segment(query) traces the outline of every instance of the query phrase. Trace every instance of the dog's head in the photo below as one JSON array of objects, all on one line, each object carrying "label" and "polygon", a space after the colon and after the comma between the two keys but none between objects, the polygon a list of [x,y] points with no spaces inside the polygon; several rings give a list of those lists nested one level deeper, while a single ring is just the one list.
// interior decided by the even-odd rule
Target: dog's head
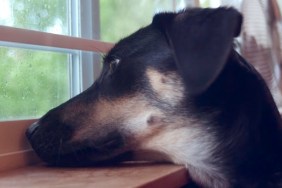
[{"label": "dog's head", "polygon": [[[177,13],[165,13],[157,14],[150,25],[139,30],[116,44],[104,58],[102,73],[92,86],[84,92],[50,111],[28,129],[27,135],[34,150],[46,162],[58,165],[85,165],[107,161],[119,160],[131,153],[136,159],[160,161],[170,161],[181,164],[185,164],[193,170],[195,168],[194,178],[197,179],[200,173],[199,169],[209,173],[211,179],[218,166],[224,166],[223,156],[219,157],[226,147],[244,146],[245,142],[249,141],[249,137],[244,137],[242,128],[237,129],[235,125],[248,123],[256,117],[260,107],[253,106],[254,110],[248,107],[260,101],[268,101],[270,97],[263,82],[253,69],[246,64],[232,48],[233,38],[239,34],[241,25],[242,17],[237,11],[231,8],[219,8],[217,9],[190,9]],[[228,138],[234,133],[239,135],[241,140],[237,143]],[[226,142],[219,144],[220,140],[225,138]],[[275,110],[270,99],[271,109]],[[220,152],[216,156],[215,151]],[[226,134],[220,135],[221,131]]]}]

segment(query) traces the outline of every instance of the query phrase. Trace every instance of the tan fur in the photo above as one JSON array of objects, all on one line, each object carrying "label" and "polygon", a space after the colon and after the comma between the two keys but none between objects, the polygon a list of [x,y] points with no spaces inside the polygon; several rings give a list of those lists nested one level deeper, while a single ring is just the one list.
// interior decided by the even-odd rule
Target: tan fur
[{"label": "tan fur", "polygon": [[[187,168],[194,180],[201,184],[206,185],[211,185],[211,187],[225,188],[229,187],[228,180],[225,176],[220,173],[221,169],[214,165],[218,163],[218,161],[211,161],[212,157],[211,154],[214,146],[213,145],[215,138],[211,132],[207,134],[208,130],[203,129],[201,122],[196,124],[192,120],[188,119],[184,119],[180,117],[169,117],[175,121],[162,127],[162,131],[160,131],[152,136],[142,140],[140,147],[141,151],[153,151],[159,153],[159,155],[150,155],[145,152],[144,159],[145,160],[148,158],[152,160],[160,161],[161,159],[171,161],[177,164],[184,164]],[[142,156],[138,156],[137,159],[142,159]]]},{"label": "tan fur", "polygon": [[[118,122],[123,124],[123,126],[118,128],[130,134],[134,134],[135,139],[143,139],[149,137],[158,132],[157,128],[164,124],[164,112],[157,108],[151,105],[149,100],[141,94],[137,95],[129,96],[124,96],[120,98],[109,100],[101,98],[92,106],[89,107],[93,109],[88,110],[93,114],[89,114],[87,119],[92,124],[84,123],[88,127],[81,127],[75,133],[72,140],[78,141],[83,138],[87,138],[93,129],[92,125],[96,125],[95,129],[103,128],[104,126]],[[148,69],[146,74],[153,90],[160,99],[165,101],[172,106],[179,104],[184,97],[184,90],[181,78],[174,72],[169,72],[165,74],[162,74],[156,70],[152,69]],[[75,108],[79,110],[79,106]]]},{"label": "tan fur", "polygon": [[150,69],[147,69],[146,74],[149,80],[149,82],[152,88],[159,98],[172,104],[173,105],[175,105],[181,101],[184,97],[184,86],[182,80],[182,78],[175,72],[162,73],[152,68],[148,68]]},{"label": "tan fur", "polygon": [[[75,132],[72,141],[78,141],[93,136],[93,130],[99,130],[96,134],[105,134],[103,129],[108,130],[114,128],[106,126],[115,126],[125,135],[131,138],[126,140],[130,146],[135,145],[130,149],[136,152],[134,158],[138,160],[167,161],[171,161],[177,164],[184,164],[188,169],[192,177],[200,183],[206,185],[213,185],[220,188],[225,186],[228,187],[226,178],[219,173],[220,169],[214,166],[215,161],[211,161],[211,154],[214,146],[210,144],[215,143],[215,138],[210,130],[207,130],[204,122],[196,121],[188,117],[184,117],[158,108],[150,103],[150,100],[146,96],[140,92],[137,94],[109,100],[101,98],[92,106],[90,112],[91,124],[87,124],[87,127],[82,127]],[[181,79],[176,73],[172,72],[164,74],[151,68],[146,71],[146,75],[153,91],[161,101],[162,99],[172,107],[180,104],[184,98],[184,87]],[[96,135],[96,137],[102,137],[108,135]]]},{"label": "tan fur", "polygon": [[[89,137],[93,130],[93,125],[95,125],[95,129],[100,129],[110,124],[120,123],[123,125],[120,127],[118,129],[128,134],[134,135],[135,140],[140,139],[154,133],[153,128],[156,127],[156,124],[161,124],[161,119],[162,113],[157,108],[153,107],[145,100],[144,96],[140,95],[141,96],[130,96],[119,98],[115,100],[111,100],[101,99],[94,104],[93,110],[89,110],[94,114],[92,116],[90,113],[91,119],[91,124],[88,124],[87,127],[82,127],[76,131],[74,137],[73,135],[72,141],[78,141],[85,138]],[[110,126],[105,128],[110,129]]]}]

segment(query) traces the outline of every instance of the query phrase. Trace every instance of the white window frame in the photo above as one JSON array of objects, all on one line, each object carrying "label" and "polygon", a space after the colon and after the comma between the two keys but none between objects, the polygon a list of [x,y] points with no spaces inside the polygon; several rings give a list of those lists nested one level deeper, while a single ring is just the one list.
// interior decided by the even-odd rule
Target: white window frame
[{"label": "white window frame", "polygon": [[[111,43],[95,40],[95,38],[99,38],[99,0],[71,0],[69,9],[71,21],[71,36],[53,34],[44,32],[5,26],[0,26],[0,46],[49,51],[64,52],[70,54],[71,62],[70,70],[71,88],[70,96],[73,97],[90,86],[98,75],[100,69],[99,56],[95,55],[95,53],[85,53],[88,52],[105,53],[114,45]],[[25,138],[24,134],[26,129],[32,122],[36,121],[36,119],[29,119],[25,120],[7,121],[0,122],[0,171],[11,169],[27,165],[36,161],[36,157]]]}]

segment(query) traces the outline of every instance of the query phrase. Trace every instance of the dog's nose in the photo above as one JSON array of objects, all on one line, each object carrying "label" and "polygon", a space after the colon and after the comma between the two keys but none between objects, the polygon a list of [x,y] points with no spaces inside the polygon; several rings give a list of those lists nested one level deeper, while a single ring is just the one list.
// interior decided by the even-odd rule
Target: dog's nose
[{"label": "dog's nose", "polygon": [[26,135],[28,139],[31,139],[32,135],[35,133],[38,128],[40,124],[37,122],[34,123],[28,127],[28,129],[26,131]]}]

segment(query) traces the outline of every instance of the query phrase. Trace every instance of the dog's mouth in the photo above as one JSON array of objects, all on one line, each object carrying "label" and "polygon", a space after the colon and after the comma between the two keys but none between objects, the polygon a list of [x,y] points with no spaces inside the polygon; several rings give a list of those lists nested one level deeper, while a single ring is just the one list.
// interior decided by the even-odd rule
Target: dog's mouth
[{"label": "dog's mouth", "polygon": [[68,146],[68,147],[72,148],[65,151],[60,151],[60,148],[57,149],[57,152],[52,153],[47,151],[34,148],[39,157],[45,162],[52,166],[71,166],[73,167],[78,166],[76,167],[83,166],[97,166],[101,165],[118,163],[122,161],[129,160],[131,160],[132,156],[132,152],[131,151],[124,148],[121,149],[117,148],[110,150],[106,148],[103,149],[85,146],[86,147],[79,147],[79,149],[74,149],[77,147],[73,146]]},{"label": "dog's mouth", "polygon": [[125,152],[109,157],[107,157],[98,153],[94,150],[92,149],[88,149],[84,148],[86,149],[81,149],[68,154],[58,155],[54,157],[52,157],[48,159],[45,157],[40,157],[51,166],[72,167],[81,167],[88,166],[86,167],[93,166],[106,166],[115,164],[119,163],[123,161],[130,161],[132,158],[132,152],[128,151],[129,152]]}]

